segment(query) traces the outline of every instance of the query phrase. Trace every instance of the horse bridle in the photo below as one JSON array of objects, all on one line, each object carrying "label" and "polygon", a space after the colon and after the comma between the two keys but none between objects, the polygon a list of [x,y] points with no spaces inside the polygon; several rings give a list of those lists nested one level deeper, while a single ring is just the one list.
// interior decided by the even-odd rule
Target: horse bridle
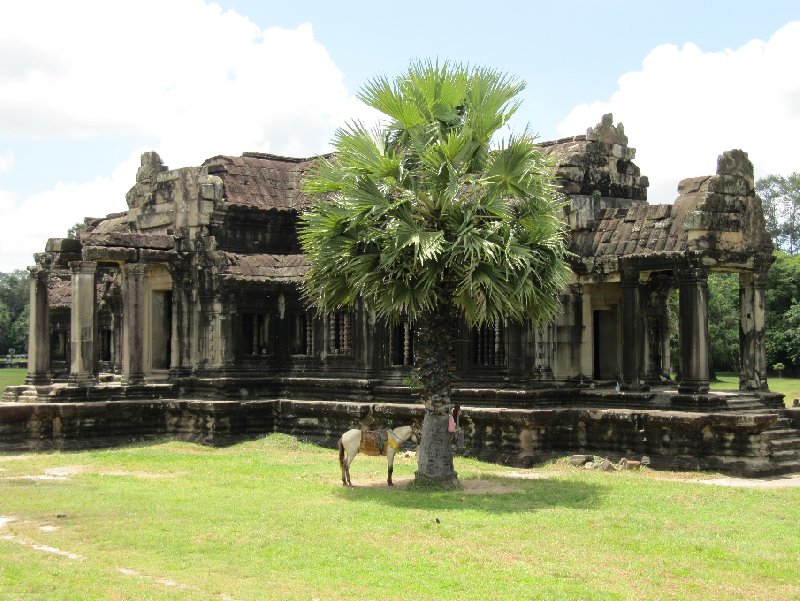
[{"label": "horse bridle", "polygon": [[421,431],[419,427],[416,423],[412,422],[411,426],[412,430],[411,438],[413,442],[419,445],[421,440]]}]

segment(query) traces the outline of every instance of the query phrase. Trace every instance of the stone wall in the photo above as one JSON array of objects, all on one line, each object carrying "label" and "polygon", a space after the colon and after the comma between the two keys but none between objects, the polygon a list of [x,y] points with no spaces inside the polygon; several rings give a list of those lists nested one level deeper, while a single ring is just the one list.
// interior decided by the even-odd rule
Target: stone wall
[{"label": "stone wall", "polygon": [[[593,453],[613,458],[650,456],[652,467],[670,469],[715,469],[749,477],[791,471],[792,467],[774,462],[771,435],[779,419],[800,426],[800,410],[770,413],[705,413],[650,410],[565,408],[553,409],[464,408],[459,422],[465,433],[465,454],[485,460],[525,467],[552,457],[574,453]],[[424,417],[421,405],[316,401],[265,400],[257,401],[125,401],[86,403],[0,404],[0,452],[11,452],[110,446],[160,438],[188,440],[217,446],[273,432],[284,432],[325,446],[334,447],[340,434],[352,427],[369,428],[403,425]]]}]

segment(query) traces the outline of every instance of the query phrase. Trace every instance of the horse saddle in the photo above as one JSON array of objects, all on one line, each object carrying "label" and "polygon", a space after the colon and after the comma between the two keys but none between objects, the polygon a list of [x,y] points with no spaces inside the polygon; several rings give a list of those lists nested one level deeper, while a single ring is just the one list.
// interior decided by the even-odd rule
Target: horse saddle
[{"label": "horse saddle", "polygon": [[386,429],[372,431],[364,430],[361,431],[361,442],[358,451],[366,455],[386,455],[387,451],[387,443],[388,435]]}]

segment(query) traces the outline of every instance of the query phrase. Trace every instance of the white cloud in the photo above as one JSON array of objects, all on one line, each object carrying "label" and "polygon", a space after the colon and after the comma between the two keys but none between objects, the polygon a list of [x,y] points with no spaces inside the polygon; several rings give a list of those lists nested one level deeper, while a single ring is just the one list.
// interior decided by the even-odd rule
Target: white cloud
[{"label": "white cloud", "polygon": [[127,210],[124,195],[134,182],[131,173],[135,174],[142,149],[138,149],[109,176],[100,176],[90,182],[78,183],[59,183],[53,189],[30,195],[20,200],[8,191],[0,190],[0,272],[7,272],[33,264],[32,253],[43,252],[47,238],[64,237],[71,226],[82,221],[84,217],[102,217],[109,213]]},{"label": "white cloud", "polygon": [[0,173],[12,171],[15,161],[15,154],[11,151],[4,151],[0,156]]},{"label": "white cloud", "polygon": [[140,134],[158,137],[165,161],[174,165],[198,163],[212,154],[259,150],[290,154],[312,154],[324,150],[335,126],[363,109],[345,88],[341,74],[323,45],[316,41],[308,23],[295,29],[270,28],[262,31],[247,18],[200,0],[146,0],[123,2],[88,0],[70,2],[42,0],[15,4],[16,14],[0,21],[0,45],[5,56],[21,56],[20,62],[0,63],[0,131],[21,136],[83,136],[101,134]]},{"label": "white cloud", "polygon": [[[307,23],[294,29],[271,28],[262,30],[244,16],[198,0],[142,0],[119,2],[100,0],[36,0],[13,4],[0,21],[0,131],[20,138],[107,136],[145,136],[157,140],[154,148],[170,168],[198,164],[212,155],[259,151],[305,157],[327,151],[335,128],[350,117],[373,120],[372,113],[346,90],[342,75]],[[14,197],[15,207],[0,204],[0,270],[31,263],[30,253],[41,250],[47,237],[59,236],[85,215],[95,216],[124,208],[124,193],[134,182],[136,167],[130,160],[113,174],[105,174],[88,183],[61,183],[53,189],[23,198]],[[65,162],[82,157],[65,157]]]},{"label": "white cloud", "polygon": [[631,145],[637,149],[637,163],[652,182],[648,197],[653,202],[673,202],[678,181],[683,178],[715,173],[717,155],[733,148],[745,149],[754,165],[757,177],[772,173],[786,174],[799,170],[794,146],[800,137],[800,78],[796,77],[797,66],[800,61],[800,21],[786,24],[766,41],[753,40],[739,48],[720,52],[705,52],[690,42],[679,48],[673,45],[658,46],[647,55],[640,70],[624,74],[618,81],[618,88],[609,99],[575,107],[557,127],[559,135],[571,135],[597,123],[603,113],[613,112],[616,122],[623,122]]}]

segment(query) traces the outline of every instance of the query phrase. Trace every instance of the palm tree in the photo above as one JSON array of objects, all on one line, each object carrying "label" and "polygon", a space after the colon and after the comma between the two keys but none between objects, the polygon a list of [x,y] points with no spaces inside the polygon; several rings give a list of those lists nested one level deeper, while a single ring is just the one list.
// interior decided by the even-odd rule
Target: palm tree
[{"label": "palm tree", "polygon": [[392,81],[384,77],[373,78],[358,92],[361,100],[388,116],[388,121],[371,130],[355,122],[335,132],[335,154],[319,159],[305,183],[305,191],[314,198],[313,207],[301,217],[300,240],[311,264],[305,283],[305,294],[323,313],[354,304],[359,297],[380,317],[394,323],[403,316],[415,322],[416,366],[421,398],[427,409],[418,456],[417,482],[457,485],[447,425],[459,318],[474,327],[503,318],[540,322],[553,316],[559,307],[557,295],[566,283],[565,234],[557,194],[552,182],[552,168],[527,131],[493,145],[493,138],[516,110],[524,83],[497,70],[418,61]]}]

